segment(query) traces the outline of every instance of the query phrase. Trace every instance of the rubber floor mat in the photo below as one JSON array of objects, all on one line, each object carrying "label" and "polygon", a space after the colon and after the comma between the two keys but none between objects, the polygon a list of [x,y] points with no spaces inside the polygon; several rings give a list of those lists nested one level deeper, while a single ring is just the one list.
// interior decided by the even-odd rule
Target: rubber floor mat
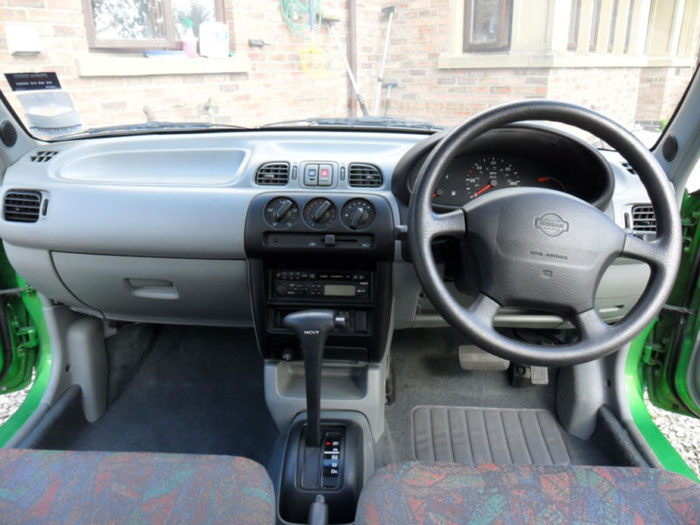
[{"label": "rubber floor mat", "polygon": [[417,406],[412,413],[414,449],[416,459],[420,461],[438,461],[471,464],[493,463],[501,465],[513,464],[526,465],[559,465],[570,464],[571,460],[562,436],[562,430],[552,414],[548,410],[530,409],[492,409],[433,406]]}]

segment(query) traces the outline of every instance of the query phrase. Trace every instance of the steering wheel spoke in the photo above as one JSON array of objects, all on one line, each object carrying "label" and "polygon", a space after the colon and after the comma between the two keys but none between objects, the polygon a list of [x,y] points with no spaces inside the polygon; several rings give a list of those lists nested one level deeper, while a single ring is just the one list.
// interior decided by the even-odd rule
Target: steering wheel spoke
[{"label": "steering wheel spoke", "polygon": [[573,319],[574,323],[581,332],[581,338],[584,340],[597,339],[604,336],[613,330],[611,327],[601,319],[594,307],[589,310],[576,314]]},{"label": "steering wheel spoke", "polygon": [[663,249],[659,241],[645,241],[632,234],[628,233],[625,237],[625,240],[621,254],[628,257],[647,263],[656,268],[663,266]]},{"label": "steering wheel spoke", "polygon": [[466,233],[466,221],[464,212],[462,208],[445,213],[439,214],[432,212],[428,215],[429,219],[426,221],[425,230],[431,239],[438,237],[445,237],[462,238]]},{"label": "steering wheel spoke", "polygon": [[483,293],[480,292],[468,309],[468,313],[478,322],[492,328],[494,319],[498,310],[501,306],[500,304]]}]

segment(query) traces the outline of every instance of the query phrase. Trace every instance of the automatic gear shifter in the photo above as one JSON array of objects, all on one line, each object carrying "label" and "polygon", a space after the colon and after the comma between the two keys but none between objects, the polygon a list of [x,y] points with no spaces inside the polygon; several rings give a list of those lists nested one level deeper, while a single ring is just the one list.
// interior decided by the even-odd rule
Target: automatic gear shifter
[{"label": "automatic gear shifter", "polygon": [[321,375],[323,355],[328,332],[335,327],[343,327],[347,324],[345,317],[341,315],[336,315],[333,310],[305,310],[292,313],[284,317],[283,322],[284,326],[294,331],[301,342],[303,353],[306,383],[307,416],[308,426],[306,434],[306,447],[320,447],[321,443],[320,415],[321,385]]},{"label": "automatic gear shifter", "polygon": [[[334,410],[321,424],[320,413],[322,361],[328,332],[335,327],[345,327],[349,322],[344,315],[330,310],[319,309],[294,312],[284,317],[282,324],[296,333],[302,345],[305,371],[307,413],[305,422],[302,417],[296,418],[289,432],[280,486],[279,503],[280,516],[287,522],[294,523],[306,522],[310,508],[318,494],[322,494],[328,505],[329,521],[333,523],[347,523],[352,521],[362,486],[365,466],[365,442],[372,443],[371,433],[365,433],[359,421],[366,421],[362,415],[348,411]],[[367,460],[373,465],[374,461],[371,455]]]}]

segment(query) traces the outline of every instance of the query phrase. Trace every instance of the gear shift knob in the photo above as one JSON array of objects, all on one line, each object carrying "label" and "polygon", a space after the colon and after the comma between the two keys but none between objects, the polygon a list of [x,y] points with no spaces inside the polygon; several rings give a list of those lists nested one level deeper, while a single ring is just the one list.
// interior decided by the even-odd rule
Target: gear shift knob
[{"label": "gear shift knob", "polygon": [[326,339],[329,331],[336,326],[344,327],[346,323],[345,317],[337,314],[332,310],[317,309],[319,310],[303,310],[286,315],[283,320],[284,326],[294,331],[301,342],[305,367],[307,410],[307,424],[306,443],[308,447],[320,447],[321,443],[320,421],[321,379],[322,362]]}]

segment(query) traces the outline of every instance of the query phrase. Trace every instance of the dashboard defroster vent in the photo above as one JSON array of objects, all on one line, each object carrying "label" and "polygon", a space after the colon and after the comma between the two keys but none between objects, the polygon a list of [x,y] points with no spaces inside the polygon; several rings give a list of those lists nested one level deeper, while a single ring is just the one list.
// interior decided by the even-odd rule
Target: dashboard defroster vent
[{"label": "dashboard defroster vent", "polygon": [[353,187],[368,188],[372,188],[381,187],[383,183],[383,179],[381,171],[374,165],[359,163],[354,163],[349,165],[349,174],[348,178],[349,186]]},{"label": "dashboard defroster vent", "polygon": [[289,179],[289,163],[281,162],[272,162],[261,165],[256,172],[255,180],[256,184],[272,186],[283,186],[287,184]]},{"label": "dashboard defroster vent", "polygon": [[636,205],[632,207],[632,229],[635,234],[641,234],[656,233],[656,221],[654,209],[651,205]]},{"label": "dashboard defroster vent", "polygon": [[21,222],[30,223],[37,222],[39,218],[42,198],[41,192],[30,190],[18,190],[12,189],[5,194],[3,211],[5,220],[11,222]]},{"label": "dashboard defroster vent", "polygon": [[58,151],[38,151],[30,156],[30,161],[33,162],[40,162],[38,163],[48,162],[54,158],[58,153]]}]

